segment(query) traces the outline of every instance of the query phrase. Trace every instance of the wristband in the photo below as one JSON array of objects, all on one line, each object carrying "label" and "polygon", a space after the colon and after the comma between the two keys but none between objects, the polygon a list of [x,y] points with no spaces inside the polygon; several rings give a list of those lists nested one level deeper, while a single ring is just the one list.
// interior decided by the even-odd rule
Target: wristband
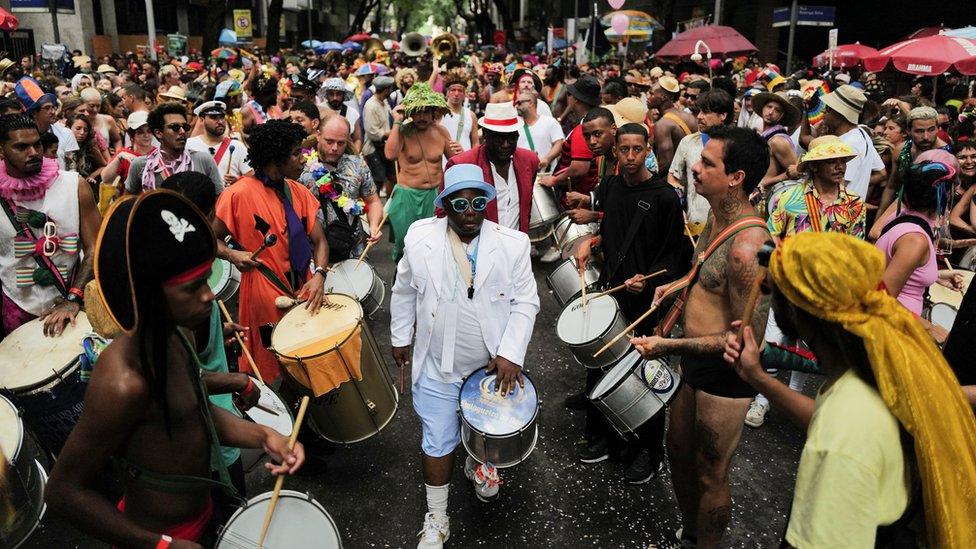
[{"label": "wristband", "polygon": [[173,539],[172,537],[164,534],[156,544],[156,549],[167,549],[170,545]]},{"label": "wristband", "polygon": [[68,294],[72,294],[78,297],[83,300],[85,295],[84,291],[85,290],[74,287],[73,287],[68,290]]},{"label": "wristband", "polygon": [[605,216],[605,212],[601,211],[598,211],[597,214],[598,219],[602,221],[603,220]]},{"label": "wristband", "polygon": [[253,381],[253,379],[249,376],[247,376],[248,381],[246,386],[240,393],[241,397],[247,399],[253,392],[257,388]]},{"label": "wristband", "polygon": [[592,237],[589,241],[590,248],[595,247],[598,245],[598,238],[600,237]]}]

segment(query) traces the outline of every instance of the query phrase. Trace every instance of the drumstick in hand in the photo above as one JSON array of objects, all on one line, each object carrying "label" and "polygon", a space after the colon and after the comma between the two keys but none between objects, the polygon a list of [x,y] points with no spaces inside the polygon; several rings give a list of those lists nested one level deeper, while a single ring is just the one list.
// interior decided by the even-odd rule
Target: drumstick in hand
[{"label": "drumstick in hand", "polygon": [[[359,257],[357,262],[353,270],[356,270],[363,261],[371,247],[377,242],[373,241],[367,244]],[[381,219],[379,226],[382,227],[386,222],[388,218],[389,213],[385,210],[383,216]]]},{"label": "drumstick in hand", "polygon": [[[265,513],[263,522],[257,544],[258,549],[262,548],[278,501],[285,477],[284,473],[278,475],[272,494],[268,508]],[[303,396],[300,405],[290,437],[288,441],[288,449],[292,450],[294,446],[305,415],[309,400],[309,396]]]},{"label": "drumstick in hand", "polygon": [[758,300],[762,282],[765,277],[765,270],[760,267],[760,271],[747,297],[745,308],[741,324],[738,330],[737,337],[740,344],[743,340],[744,329],[751,323],[756,304]]},{"label": "drumstick in hand", "polygon": [[693,249],[697,249],[697,242],[692,233],[691,229],[691,225],[686,213],[683,212],[684,221],[685,227],[685,231],[693,247]]},{"label": "drumstick in hand", "polygon": [[623,330],[603,347],[596,352],[593,356],[595,358],[601,354],[632,330],[639,324],[652,314],[658,308],[659,304],[654,304],[651,308]]},{"label": "drumstick in hand", "polygon": [[[258,380],[264,383],[264,381],[260,371],[257,367],[249,350],[243,341],[239,333],[235,329],[234,333],[235,337],[251,368]],[[225,305],[222,300],[218,300],[217,302],[226,322],[233,323],[233,321]]]},{"label": "drumstick in hand", "polygon": [[586,311],[587,299],[586,291],[585,270],[580,270],[579,275],[581,287],[582,297],[582,309],[584,313]]},{"label": "drumstick in hand", "polygon": [[[627,284],[622,284],[607,290],[603,291],[595,294],[590,297],[590,300],[594,300],[600,297],[612,294],[622,289],[626,288]],[[656,272],[640,277],[637,282],[642,282],[665,273],[667,273],[667,269],[662,269]]]},{"label": "drumstick in hand", "polygon": [[[949,260],[947,257],[943,257],[943,260],[950,273],[950,276],[954,276],[956,273]],[[962,294],[963,291],[952,286],[950,286],[950,290],[951,289]]]}]

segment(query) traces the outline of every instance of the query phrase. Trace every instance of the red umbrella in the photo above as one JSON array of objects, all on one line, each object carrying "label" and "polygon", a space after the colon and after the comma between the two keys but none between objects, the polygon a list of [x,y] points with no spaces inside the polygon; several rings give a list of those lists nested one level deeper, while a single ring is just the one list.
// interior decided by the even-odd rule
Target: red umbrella
[{"label": "red umbrella", "polygon": [[905,73],[924,76],[936,76],[953,69],[963,75],[976,75],[976,41],[960,37],[952,37],[940,34],[900,42],[883,49],[874,56],[869,56],[863,59],[865,69],[873,72],[882,70],[891,63],[898,70]]},{"label": "red umbrella", "polygon": [[345,41],[364,42],[370,39],[372,37],[366,33],[359,33],[351,36],[345,39]]},{"label": "red umbrella", "polygon": [[[714,57],[724,57],[739,54],[756,52],[757,48],[737,31],[731,27],[714,25],[709,25],[688,30],[677,35],[660,49],[655,55],[659,59],[670,62],[675,62],[688,58],[695,53],[695,46],[698,40],[703,41]],[[700,48],[700,53],[704,56],[706,52],[705,48]]]},{"label": "red umbrella", "polygon": [[[836,68],[848,68],[856,66],[866,57],[877,55],[879,51],[874,48],[862,45],[859,43],[839,45],[833,52],[833,66]],[[827,50],[815,57],[813,61],[815,66],[820,67],[828,66],[830,61],[830,51]]]},{"label": "red umbrella", "polygon": [[19,21],[16,17],[6,10],[0,7],[0,29],[7,31],[12,31],[17,29],[19,25]]}]

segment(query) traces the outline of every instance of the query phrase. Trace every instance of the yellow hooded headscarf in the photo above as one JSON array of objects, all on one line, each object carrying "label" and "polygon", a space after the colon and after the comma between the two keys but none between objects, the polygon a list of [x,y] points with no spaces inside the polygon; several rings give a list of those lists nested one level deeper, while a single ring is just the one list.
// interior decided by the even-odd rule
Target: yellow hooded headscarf
[{"label": "yellow hooded headscarf", "polygon": [[772,256],[769,269],[777,288],[795,305],[814,316],[840,325],[863,340],[879,392],[890,411],[913,437],[922,486],[929,545],[942,548],[976,548],[976,421],[958,382],[941,353],[913,315],[882,288],[881,282],[885,267],[884,255],[874,246],[842,233],[822,233],[802,233],[786,240]]}]

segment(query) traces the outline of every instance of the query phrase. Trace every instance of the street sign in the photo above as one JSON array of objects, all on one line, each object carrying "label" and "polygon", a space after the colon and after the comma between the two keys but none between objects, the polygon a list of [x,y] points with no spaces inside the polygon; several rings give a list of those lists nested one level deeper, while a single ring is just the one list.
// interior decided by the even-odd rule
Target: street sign
[{"label": "street sign", "polygon": [[838,29],[834,28],[829,31],[828,36],[828,50],[835,50],[838,45]]},{"label": "street sign", "polygon": [[[819,26],[832,27],[834,23],[836,8],[832,6],[809,6],[799,5],[798,10],[797,26]],[[785,27],[790,25],[790,7],[783,7],[781,8],[775,8],[773,12],[773,22],[772,27]]]}]

